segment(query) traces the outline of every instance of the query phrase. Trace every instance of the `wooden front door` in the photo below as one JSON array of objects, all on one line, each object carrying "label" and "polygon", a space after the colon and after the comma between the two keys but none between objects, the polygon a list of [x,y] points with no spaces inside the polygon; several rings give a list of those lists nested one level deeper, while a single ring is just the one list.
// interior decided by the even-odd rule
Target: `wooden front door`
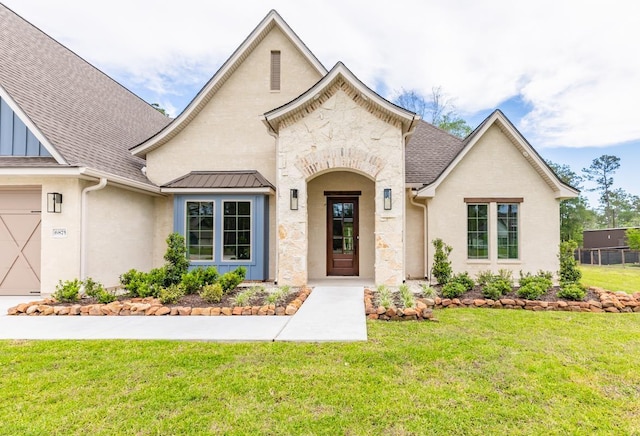
[{"label": "wooden front door", "polygon": [[359,272],[358,249],[359,236],[358,235],[358,197],[327,197],[327,275],[332,276],[358,276]]}]

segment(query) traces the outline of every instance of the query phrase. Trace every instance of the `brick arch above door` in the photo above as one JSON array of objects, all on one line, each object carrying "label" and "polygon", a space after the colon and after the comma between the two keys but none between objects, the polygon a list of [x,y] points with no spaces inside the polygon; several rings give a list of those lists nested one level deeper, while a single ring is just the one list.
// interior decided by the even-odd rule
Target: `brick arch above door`
[{"label": "brick arch above door", "polygon": [[354,171],[368,177],[372,180],[376,180],[377,176],[385,166],[385,161],[377,155],[357,147],[342,147],[333,149],[325,149],[318,151],[308,153],[297,158],[295,165],[297,169],[301,172],[307,181],[329,170],[337,169],[342,170],[346,169]]}]

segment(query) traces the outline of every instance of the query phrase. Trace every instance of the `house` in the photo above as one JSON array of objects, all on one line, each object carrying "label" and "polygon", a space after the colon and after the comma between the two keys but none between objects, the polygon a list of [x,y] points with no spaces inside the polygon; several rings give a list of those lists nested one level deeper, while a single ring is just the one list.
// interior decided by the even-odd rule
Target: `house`
[{"label": "house", "polygon": [[[588,230],[583,230],[583,249],[630,249],[629,244],[626,238],[626,234],[627,228],[609,228],[611,229]],[[640,227],[635,227],[635,229],[640,229]]]},{"label": "house", "polygon": [[495,111],[463,141],[447,134],[376,94],[340,62],[328,71],[277,13],[271,10],[176,119],[168,118],[4,6],[0,5],[0,100],[0,294],[51,293],[59,280],[91,277],[110,287],[118,283],[119,274],[132,268],[146,270],[162,264],[166,236],[175,230],[185,236],[190,265],[216,265],[221,272],[245,265],[250,280],[274,280],[281,284],[299,285],[329,276],[352,276],[396,286],[408,278],[428,278],[433,260],[432,239],[441,238],[454,249],[451,255],[454,271],[557,269],[560,200],[577,196],[577,191],[561,182],[501,111]]}]

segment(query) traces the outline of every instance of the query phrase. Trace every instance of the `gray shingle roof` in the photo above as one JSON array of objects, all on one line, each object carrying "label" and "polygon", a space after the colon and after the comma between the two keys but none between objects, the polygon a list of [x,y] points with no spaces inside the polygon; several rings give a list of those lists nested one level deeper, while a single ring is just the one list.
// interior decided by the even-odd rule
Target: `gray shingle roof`
[{"label": "gray shingle roof", "polygon": [[0,84],[63,157],[72,166],[85,166],[141,182],[151,184],[141,172],[144,161],[131,155],[128,149],[150,137],[172,121],[158,112],[148,104],[99,70],[4,6],[0,3]]},{"label": "gray shingle roof", "polygon": [[178,178],[162,186],[165,188],[261,188],[265,187],[275,189],[273,185],[257,171],[253,170],[242,170],[238,171],[194,171],[184,176]]},{"label": "gray shingle roof", "polygon": [[58,164],[53,157],[14,157],[0,156],[0,167],[10,168],[15,167],[33,167],[38,168],[45,167],[58,166]]},{"label": "gray shingle roof", "polygon": [[411,137],[406,147],[405,158],[405,176],[407,184],[429,184],[436,180],[438,176],[442,173],[464,146],[464,142],[460,139],[424,121],[420,120],[418,125],[415,131]]}]

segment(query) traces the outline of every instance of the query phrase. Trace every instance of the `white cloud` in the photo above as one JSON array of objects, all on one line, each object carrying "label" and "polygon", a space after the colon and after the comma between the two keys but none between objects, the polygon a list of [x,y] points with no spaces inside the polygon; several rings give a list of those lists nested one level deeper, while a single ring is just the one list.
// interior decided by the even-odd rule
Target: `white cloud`
[{"label": "white cloud", "polygon": [[591,146],[612,144],[640,139],[636,105],[640,98],[640,58],[637,54],[640,28],[635,22],[640,15],[640,3],[625,1],[538,0],[529,2],[502,0],[473,1],[373,0],[307,2],[275,0],[267,6],[261,1],[219,2],[152,0],[93,2],[75,0],[5,0],[5,4],[96,65],[138,89],[144,87],[154,99],[174,112],[178,96],[207,80],[273,6],[328,68],[340,59],[371,87],[382,81],[390,95],[399,88],[416,89],[428,95],[434,86],[441,86],[455,101],[463,116],[495,107],[510,98],[519,97],[529,109],[517,126],[536,146]]}]

